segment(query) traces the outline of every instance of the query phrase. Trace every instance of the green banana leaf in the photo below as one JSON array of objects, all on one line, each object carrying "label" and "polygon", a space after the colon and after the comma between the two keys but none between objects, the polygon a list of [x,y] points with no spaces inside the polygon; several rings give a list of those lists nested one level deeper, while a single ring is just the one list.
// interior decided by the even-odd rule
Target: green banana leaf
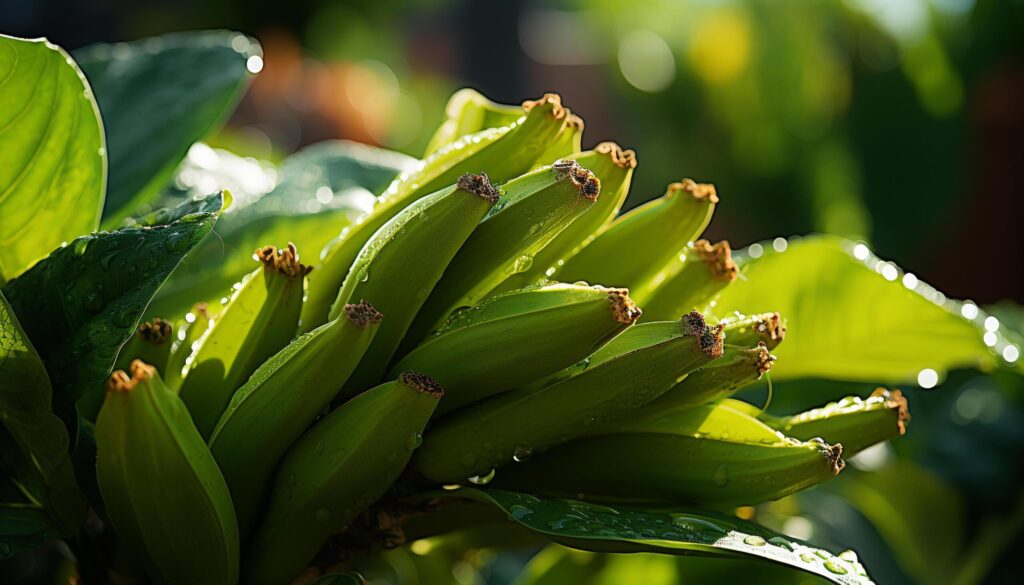
[{"label": "green banana leaf", "polygon": [[[0,462],[19,492],[29,501],[43,508],[49,516],[51,524],[67,535],[74,535],[85,518],[86,502],[76,483],[69,455],[69,439],[65,426],[51,411],[51,389],[46,370],[3,295],[0,291],[0,413]],[[6,534],[6,529],[0,525],[0,534]]]},{"label": "green banana leaf", "polygon": [[63,50],[43,39],[26,40],[0,35],[0,191],[0,246],[4,251],[0,258],[0,285],[16,277],[63,242],[97,228],[103,202],[106,162],[103,133],[99,114],[90,89],[78,68]]},{"label": "green banana leaf", "polygon": [[194,146],[164,195],[169,200],[204,194],[203,188],[230,188],[235,202],[224,214],[217,226],[217,237],[203,242],[182,264],[159,291],[148,313],[152,317],[174,317],[183,314],[196,302],[214,302],[227,295],[234,283],[253,269],[252,254],[254,249],[268,244],[283,247],[289,242],[295,243],[304,263],[316,267],[321,249],[347,224],[372,206],[375,194],[383,190],[396,174],[411,168],[417,161],[399,153],[347,141],[340,140],[319,143],[304,149],[287,158],[276,172],[269,164],[242,158],[223,150],[214,150],[203,144]]},{"label": "green banana leaf", "polygon": [[[121,346],[130,338],[154,293],[188,252],[211,232],[224,204],[224,196],[220,194],[203,200],[187,203],[170,213],[153,215],[138,226],[83,236],[55,250],[31,269],[5,286],[2,291],[47,368],[54,391],[54,410],[68,423],[76,421],[74,406],[82,417],[93,420],[102,400],[104,379],[110,372]],[[157,221],[170,221],[164,224],[146,224]]]},{"label": "green banana leaf", "polygon": [[656,552],[669,554],[753,558],[779,563],[845,585],[873,583],[851,550],[835,555],[793,539],[781,536],[750,522],[712,512],[676,509],[666,510],[644,510],[623,506],[611,507],[570,500],[542,499],[526,494],[500,490],[463,487],[452,491],[431,492],[429,496],[439,498],[466,498],[498,507],[511,520],[562,545],[597,552]]},{"label": "green banana leaf", "polygon": [[4,502],[0,504],[0,560],[9,558],[21,551],[33,549],[44,543],[61,537],[60,532],[52,528],[45,512],[40,508],[25,504]]},{"label": "green banana leaf", "polygon": [[262,50],[256,41],[240,33],[228,31],[205,31],[170,34],[126,43],[90,45],[74,52],[74,56],[93,88],[105,126],[110,169],[107,197],[103,210],[103,227],[108,228],[119,225],[121,220],[137,213],[169,178],[192,144],[214,130],[227,116],[243,93],[251,69],[262,63]]},{"label": "green banana leaf", "polygon": [[727,317],[738,311],[749,314],[779,310],[788,328],[786,341],[773,351],[779,358],[771,371],[774,380],[814,377],[891,384],[919,382],[929,388],[942,380],[949,369],[967,367],[989,370],[999,365],[1010,365],[1024,372],[1024,362],[1016,358],[1020,350],[1007,335],[1007,329],[997,325],[974,304],[952,300],[914,276],[874,256],[864,245],[833,236],[817,235],[754,245],[756,259],[748,253],[737,255],[743,276],[721,294],[711,311],[718,317]]}]

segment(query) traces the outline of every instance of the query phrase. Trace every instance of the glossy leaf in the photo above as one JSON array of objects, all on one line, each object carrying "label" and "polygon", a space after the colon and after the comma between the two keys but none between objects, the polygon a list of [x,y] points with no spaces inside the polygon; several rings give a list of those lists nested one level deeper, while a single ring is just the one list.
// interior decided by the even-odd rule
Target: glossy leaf
[{"label": "glossy leaf", "polygon": [[261,48],[255,40],[239,33],[227,31],[208,31],[169,34],[128,43],[90,45],[73,53],[93,88],[105,125],[110,169],[107,198],[103,211],[103,226],[116,226],[122,219],[135,214],[169,178],[192,144],[214,130],[234,107],[250,76],[246,60],[262,63]]},{"label": "glossy leaf", "polygon": [[202,201],[189,203],[167,216],[179,218],[169,224],[127,228],[80,237],[54,252],[20,277],[4,286],[3,292],[46,365],[55,391],[54,410],[67,421],[74,420],[72,408],[78,402],[79,414],[88,420],[94,419],[103,395],[102,382],[110,372],[120,348],[132,334],[153,294],[189,250],[209,234],[220,213],[224,197],[218,195]]},{"label": "glossy leaf", "polygon": [[415,159],[394,152],[346,141],[330,141],[311,146],[290,156],[276,172],[270,165],[198,144],[191,149],[167,194],[171,199],[204,194],[209,189],[224,188],[231,190],[234,202],[217,225],[217,237],[203,242],[182,264],[159,291],[149,312],[151,316],[175,317],[185,312],[196,302],[215,302],[228,293],[232,285],[251,269],[253,249],[268,244],[282,247],[289,242],[295,243],[304,264],[316,267],[321,250],[344,226],[372,207],[374,194],[384,189],[394,176],[415,164]]},{"label": "glossy leaf", "polygon": [[558,543],[575,548],[600,552],[657,552],[669,554],[756,558],[786,565],[824,578],[834,583],[850,585],[872,583],[852,551],[845,551],[838,556],[795,540],[778,535],[762,527],[740,519],[710,512],[687,510],[644,510],[621,506],[615,508],[570,500],[540,499],[530,495],[499,490],[487,490],[463,487],[457,490],[432,493],[435,498],[467,498],[497,506],[513,521]]},{"label": "glossy leaf", "polygon": [[[779,357],[771,374],[775,380],[812,377],[894,384],[916,382],[922,370],[933,369],[941,380],[946,370],[961,367],[991,368],[1006,361],[995,353],[1003,352],[1009,341],[999,329],[986,336],[985,322],[987,315],[972,304],[951,300],[911,274],[905,274],[893,264],[874,257],[864,245],[832,236],[810,236],[792,240],[778,252],[769,244],[758,244],[756,250],[761,256],[755,259],[744,253],[739,259],[743,276],[722,293],[713,310],[721,318],[738,311],[746,314],[779,310],[789,331],[785,342],[774,351]],[[1015,366],[1024,370],[1019,360]]]},{"label": "glossy leaf", "polygon": [[74,534],[85,517],[86,503],[75,481],[69,454],[69,439],[65,426],[51,411],[51,386],[42,362],[26,336],[2,293],[0,293],[0,414],[0,461],[18,490],[31,502],[45,509],[52,524],[68,535]]},{"label": "glossy leaf", "polygon": [[106,164],[103,133],[98,111],[88,84],[75,64],[63,50],[43,39],[25,40],[0,35],[0,193],[0,246],[5,251],[0,257],[0,285],[17,276],[63,242],[96,229],[103,201]]}]

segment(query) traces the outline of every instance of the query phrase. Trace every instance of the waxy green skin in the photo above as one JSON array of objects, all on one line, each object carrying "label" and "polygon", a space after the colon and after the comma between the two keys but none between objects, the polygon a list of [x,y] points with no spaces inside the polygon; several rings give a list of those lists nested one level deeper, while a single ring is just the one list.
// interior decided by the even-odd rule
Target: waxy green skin
[{"label": "waxy green skin", "polygon": [[480,93],[470,88],[464,88],[457,91],[449,98],[445,110],[445,118],[429,142],[423,156],[426,157],[443,147],[455,141],[460,137],[476,133],[486,129],[506,126],[522,117],[526,113],[522,106],[499,104],[488,99]]},{"label": "waxy green skin", "polygon": [[330,307],[360,251],[378,229],[416,199],[453,184],[462,174],[485,172],[493,182],[507,181],[530,168],[564,126],[564,110],[559,103],[546,102],[532,108],[529,113],[508,126],[486,130],[451,143],[424,159],[414,171],[400,175],[379,198],[372,211],[356,223],[346,228],[336,242],[325,248],[315,274],[311,276],[302,313],[302,330],[308,331],[324,323],[327,319]]},{"label": "waxy green skin", "polygon": [[499,201],[470,237],[449,265],[444,275],[420,311],[403,341],[399,354],[404,355],[433,331],[440,329],[450,314],[457,308],[475,306],[521,266],[525,257],[530,259],[563,229],[592,206],[595,200],[584,196],[569,174],[549,166],[531,172],[503,185]]},{"label": "waxy green skin", "polygon": [[193,344],[199,340],[209,327],[211,320],[205,304],[200,304],[193,307],[189,314],[192,320],[186,315],[186,323],[184,327],[184,336],[172,350],[167,362],[166,371],[162,373],[166,385],[174,391],[179,391],[182,381],[182,371],[186,364],[187,359],[193,354]]},{"label": "waxy green skin", "polygon": [[768,350],[773,350],[785,339],[786,327],[779,312],[748,315],[736,315],[722,319],[719,323],[723,326],[726,337],[731,344],[749,347],[756,346],[759,342],[763,342]]},{"label": "waxy green skin", "polygon": [[473,309],[465,310],[454,317],[440,331],[398,362],[391,370],[390,378],[406,370],[429,372],[445,389],[445,396],[434,413],[439,416],[488,397],[550,375],[580,361],[631,325],[629,318],[617,313],[614,301],[624,291],[583,285],[556,283],[542,286],[534,286],[492,297]]},{"label": "waxy green skin", "polygon": [[696,504],[720,509],[741,505],[751,505],[780,498],[833,477],[842,469],[841,446],[788,439],[752,417],[721,405],[701,405],[642,417],[623,419],[599,426],[587,436],[534,456],[527,462],[505,468],[497,473],[494,484],[501,488],[526,489],[542,494],[578,497],[593,501],[670,504]]},{"label": "waxy green skin", "polygon": [[208,438],[236,389],[242,386],[257,368],[287,344],[294,336],[298,325],[303,293],[303,276],[289,277],[274,269],[261,266],[243,279],[227,304],[204,334],[188,365],[180,389],[180,396],[188,407],[201,434]]},{"label": "waxy green skin", "polygon": [[678,183],[673,183],[663,196],[629,211],[604,227],[590,242],[565,261],[564,265],[556,270],[553,277],[566,282],[581,280],[607,286],[620,286],[629,288],[634,299],[643,307],[653,291],[658,274],[686,243],[697,238],[710,221],[718,196],[695,196]]},{"label": "waxy green skin", "polygon": [[419,473],[428,480],[440,483],[458,483],[471,476],[485,475],[493,469],[512,461],[516,452],[545,449],[570,440],[587,432],[593,425],[627,416],[671,387],[678,379],[710,362],[715,356],[702,349],[699,338],[686,332],[680,322],[648,324],[631,328],[596,352],[588,366],[544,387],[532,385],[508,392],[477,403],[441,421],[428,431],[423,447],[416,454],[415,465]]},{"label": "waxy green skin", "polygon": [[347,382],[338,399],[343,400],[375,385],[382,378],[395,351],[421,306],[433,289],[453,258],[494,203],[493,195],[473,193],[458,186],[452,186],[419,200],[402,211],[377,232],[360,254],[341,289],[330,314],[331,319],[337,318],[344,305],[364,299],[374,299],[374,306],[389,317],[381,326],[359,364]]},{"label": "waxy green skin", "polygon": [[267,509],[260,526],[253,536],[246,563],[247,583],[271,585],[287,583],[306,567],[329,537],[342,529],[384,494],[406,466],[439,399],[439,395],[414,386],[400,379],[382,384],[361,394],[335,410],[305,433],[287,453],[278,470]]},{"label": "waxy green skin", "polygon": [[173,343],[173,326],[169,335],[163,339],[148,338],[138,329],[120,351],[114,369],[120,369],[127,370],[131,362],[135,359],[139,359],[155,367],[162,374],[166,371],[170,357]]},{"label": "waxy green skin", "polygon": [[154,373],[152,378],[137,382],[131,390],[109,390],[95,425],[97,448],[97,475],[106,510],[118,535],[118,544],[133,550],[135,559],[142,562],[153,581],[170,585],[182,583],[232,585],[237,582],[239,567],[239,534],[230,494],[224,479],[203,439],[195,427],[183,402]]},{"label": "waxy green skin", "polygon": [[713,298],[732,282],[733,278],[719,275],[701,257],[694,249],[692,244],[688,244],[680,253],[670,258],[658,276],[660,281],[650,291],[644,304],[645,316],[652,320],[663,320],[676,318],[693,309],[704,311]]},{"label": "waxy green skin", "polygon": [[530,269],[510,276],[494,291],[499,292],[517,289],[544,280],[557,271],[559,264],[574,254],[605,225],[612,221],[619,212],[628,195],[633,172],[636,166],[635,152],[622,150],[616,143],[606,142],[598,145],[595,149],[565,157],[576,161],[583,167],[589,169],[601,179],[601,194],[590,210],[575,219],[538,252],[534,256]]},{"label": "waxy green skin", "polygon": [[342,387],[371,342],[379,323],[357,323],[346,314],[311,332],[300,336],[262,365],[233,396],[210,438],[210,448],[232,493],[242,536],[247,535],[255,523],[277,463],[291,445],[326,406]]}]

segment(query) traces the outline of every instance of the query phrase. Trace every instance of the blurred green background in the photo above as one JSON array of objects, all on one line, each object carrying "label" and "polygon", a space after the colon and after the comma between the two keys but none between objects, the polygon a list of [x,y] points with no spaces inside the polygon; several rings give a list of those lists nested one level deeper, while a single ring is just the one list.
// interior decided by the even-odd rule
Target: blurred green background
[{"label": "blurred green background", "polygon": [[[445,101],[456,88],[470,85],[498,101],[517,102],[554,90],[586,121],[585,148],[609,138],[637,151],[640,160],[627,208],[659,195],[667,183],[686,177],[715,183],[722,199],[708,237],[729,239],[735,249],[774,236],[824,231],[860,239],[950,296],[982,303],[1024,302],[1024,248],[1018,236],[1024,216],[1024,146],[1024,0],[698,0],[612,1],[332,0],[0,0],[0,31],[21,36],[44,36],[70,50],[98,41],[129,40],[176,30],[229,27],[256,36],[264,46],[263,69],[228,126],[208,142],[249,156],[277,160],[307,144],[330,138],[350,138],[418,156],[441,119]],[[1016,583],[1024,511],[1024,382],[1014,373],[960,371],[933,392],[911,391],[913,421],[909,436],[854,459],[842,478],[809,493],[741,512],[788,534],[838,549],[854,547],[879,583]],[[765,583],[793,583],[808,578],[768,566],[643,556],[600,557],[554,549],[498,555],[457,538],[399,549],[365,573],[383,583],[609,583],[742,582],[755,573]],[[812,382],[777,385],[771,409],[789,413],[871,387]],[[1024,330],[1024,313],[1004,304],[1000,322]],[[764,387],[746,397],[763,404]]]}]

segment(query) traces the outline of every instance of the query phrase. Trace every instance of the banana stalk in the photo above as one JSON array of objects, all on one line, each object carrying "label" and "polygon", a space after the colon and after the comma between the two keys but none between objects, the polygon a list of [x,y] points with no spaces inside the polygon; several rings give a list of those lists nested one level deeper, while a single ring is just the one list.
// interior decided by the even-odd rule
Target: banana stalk
[{"label": "banana stalk", "polygon": [[572,373],[544,387],[526,386],[477,403],[441,421],[427,433],[425,442],[414,458],[419,474],[432,482],[455,483],[472,476],[486,476],[495,468],[533,451],[551,447],[581,435],[597,424],[627,416],[671,387],[684,376],[720,356],[722,351],[721,329],[708,327],[698,312],[678,321],[632,327],[603,347]]},{"label": "banana stalk", "polygon": [[625,290],[572,284],[555,283],[534,286],[489,298],[476,308],[457,313],[439,332],[402,359],[391,370],[391,378],[406,370],[427,371],[445,387],[446,393],[434,414],[439,416],[490,396],[550,375],[582,360],[635,322],[641,313]]},{"label": "banana stalk", "polygon": [[115,369],[124,370],[129,368],[133,360],[138,359],[153,366],[159,371],[166,371],[172,347],[174,329],[172,323],[159,317],[151,321],[140,324],[131,339],[122,347],[115,365]]},{"label": "banana stalk", "polygon": [[522,107],[495,103],[472,88],[464,88],[455,92],[450,98],[445,109],[445,118],[429,142],[424,154],[424,158],[443,147],[455,141],[460,137],[479,132],[486,129],[507,126],[522,117],[526,113]]},{"label": "banana stalk", "polygon": [[677,256],[672,258],[662,271],[657,274],[652,282],[653,287],[644,306],[646,316],[652,320],[672,319],[694,308],[704,310],[718,293],[738,277],[738,268],[732,259],[729,244],[725,241],[714,244],[702,239],[689,245]]},{"label": "banana stalk", "polygon": [[722,509],[774,500],[834,477],[844,468],[842,444],[829,445],[819,438],[804,442],[786,437],[753,417],[723,405],[702,405],[616,421],[598,428],[583,438],[535,456],[522,465],[509,466],[496,476],[495,484],[503,488],[519,489],[596,501],[671,504],[694,504]]},{"label": "banana stalk", "polygon": [[778,312],[772,313],[764,313],[747,316],[738,314],[721,320],[719,324],[723,325],[726,336],[730,344],[750,347],[763,342],[769,351],[774,349],[785,339],[786,327]]},{"label": "banana stalk", "polygon": [[586,212],[598,198],[601,183],[594,174],[573,161],[565,161],[527,174],[503,185],[501,198],[490,213],[467,240],[418,314],[403,343],[400,354],[406,353],[431,332],[440,329],[449,315],[458,308],[476,305],[510,275],[529,269],[534,255],[577,217]]},{"label": "banana stalk", "polygon": [[201,434],[205,437],[209,436],[236,389],[240,387],[258,367],[288,343],[294,336],[298,325],[303,293],[303,279],[312,269],[300,262],[295,246],[290,243],[286,249],[279,251],[272,246],[256,249],[255,256],[263,265],[241,281],[227,304],[203,336],[183,374],[184,378],[180,388],[180,396],[188,407]]},{"label": "banana stalk", "polygon": [[197,303],[190,312],[185,315],[185,324],[182,329],[178,340],[172,349],[166,367],[166,371],[163,375],[165,385],[175,391],[179,391],[182,380],[183,371],[194,351],[198,346],[198,341],[209,327],[211,320],[206,303]]},{"label": "banana stalk", "polygon": [[107,381],[107,394],[95,425],[97,448],[97,476],[107,513],[118,535],[118,545],[132,552],[156,583],[231,585],[237,582],[239,566],[239,536],[230,494],[221,473],[180,398],[163,384],[153,367],[137,360],[131,363],[131,376],[118,369]]},{"label": "banana stalk", "polygon": [[338,399],[343,400],[373,386],[381,379],[394,352],[419,309],[441,277],[449,263],[498,198],[498,191],[488,180],[486,174],[475,175],[465,174],[453,186],[421,199],[403,210],[377,232],[360,254],[340,291],[329,318],[335,319],[345,305],[366,298],[374,299],[375,307],[389,317],[381,326],[359,364],[346,383]]},{"label": "banana stalk", "polygon": [[905,434],[910,418],[908,403],[900,390],[888,390],[879,387],[866,399],[854,396],[847,397],[823,407],[788,417],[778,418],[761,416],[766,424],[795,438],[806,440],[813,437],[821,437],[829,441],[842,443],[845,457],[850,457],[873,445]]},{"label": "banana stalk", "polygon": [[330,402],[355,368],[377,330],[382,316],[372,305],[364,302],[347,306],[341,317],[307,334],[303,334],[263,364],[233,396],[210,438],[210,448],[232,493],[242,536],[247,535],[256,520],[274,469],[283,454]]},{"label": "banana stalk", "polygon": [[519,175],[532,167],[565,125],[567,114],[557,94],[547,94],[541,99],[524,103],[525,116],[506,126],[489,129],[473,135],[463,137],[431,154],[414,171],[400,175],[378,199],[372,211],[355,224],[345,228],[337,239],[325,248],[317,272],[310,280],[302,314],[302,331],[309,331],[324,323],[337,294],[359,253],[377,230],[415,200],[455,183],[462,174],[486,172],[492,181],[501,183]]},{"label": "banana stalk", "polygon": [[429,377],[406,371],[395,380],[375,387],[339,407],[304,434],[288,452],[278,470],[266,513],[253,538],[246,565],[249,583],[272,585],[289,582],[310,562],[329,537],[345,528],[354,518],[381,497],[401,473],[421,440],[423,430],[443,393],[442,387]]},{"label": "banana stalk", "polygon": [[587,244],[566,260],[561,268],[555,271],[554,277],[567,282],[583,280],[608,286],[620,286],[629,288],[634,299],[643,306],[653,289],[653,282],[659,272],[678,252],[682,246],[698,237],[710,221],[718,196],[713,185],[696,183],[688,178],[681,182],[670,184],[665,194],[657,199],[633,209],[606,226]]}]

